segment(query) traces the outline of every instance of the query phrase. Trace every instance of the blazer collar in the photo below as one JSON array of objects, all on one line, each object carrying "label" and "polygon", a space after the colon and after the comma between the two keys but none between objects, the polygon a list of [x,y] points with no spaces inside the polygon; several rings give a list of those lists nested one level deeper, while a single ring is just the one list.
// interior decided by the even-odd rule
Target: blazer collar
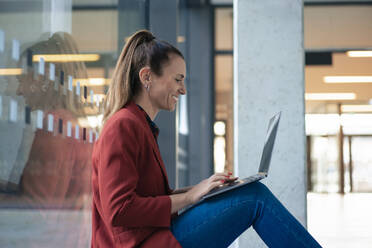
[{"label": "blazer collar", "polygon": [[149,141],[151,145],[156,158],[161,169],[166,182],[166,185],[168,192],[171,192],[169,185],[167,173],[165,168],[163,160],[162,160],[158,144],[157,143],[153,134],[147,121],[145,113],[141,110],[139,108],[133,101],[131,101],[125,105],[126,110],[127,109],[137,117],[139,118],[148,137],[147,141],[148,140]]}]

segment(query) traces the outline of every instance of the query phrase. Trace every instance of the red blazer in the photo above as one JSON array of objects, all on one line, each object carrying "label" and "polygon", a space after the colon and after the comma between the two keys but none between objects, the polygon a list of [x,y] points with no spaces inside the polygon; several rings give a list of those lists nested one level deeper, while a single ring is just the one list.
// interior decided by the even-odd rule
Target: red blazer
[{"label": "red blazer", "polygon": [[171,222],[171,201],[169,195],[172,191],[169,186],[166,171],[155,139],[147,122],[145,114],[135,103],[131,102],[112,116],[106,123],[93,149],[92,160],[93,167],[92,172],[93,201],[92,212],[92,238],[91,247],[181,247],[169,229]]}]

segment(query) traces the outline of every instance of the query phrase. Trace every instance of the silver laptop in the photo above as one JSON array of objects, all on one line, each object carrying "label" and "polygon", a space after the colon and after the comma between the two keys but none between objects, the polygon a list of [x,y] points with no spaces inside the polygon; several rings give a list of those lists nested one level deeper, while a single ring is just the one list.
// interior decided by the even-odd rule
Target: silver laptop
[{"label": "silver laptop", "polygon": [[207,194],[202,197],[198,202],[183,209],[178,213],[181,213],[205,200],[230,190],[232,190],[245,185],[253,182],[258,181],[268,176],[268,172],[269,168],[276,136],[279,122],[281,114],[281,112],[279,112],[270,119],[267,132],[259,168],[258,173],[256,174],[240,180],[237,180],[227,184],[224,184],[212,190]]}]

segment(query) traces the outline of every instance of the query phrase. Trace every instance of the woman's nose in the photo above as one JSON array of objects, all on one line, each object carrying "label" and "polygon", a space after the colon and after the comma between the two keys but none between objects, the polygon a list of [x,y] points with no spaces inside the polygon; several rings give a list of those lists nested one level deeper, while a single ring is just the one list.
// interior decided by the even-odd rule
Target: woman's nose
[{"label": "woman's nose", "polygon": [[179,92],[181,95],[185,95],[186,93],[186,87],[184,83],[183,82],[181,89],[180,87]]}]

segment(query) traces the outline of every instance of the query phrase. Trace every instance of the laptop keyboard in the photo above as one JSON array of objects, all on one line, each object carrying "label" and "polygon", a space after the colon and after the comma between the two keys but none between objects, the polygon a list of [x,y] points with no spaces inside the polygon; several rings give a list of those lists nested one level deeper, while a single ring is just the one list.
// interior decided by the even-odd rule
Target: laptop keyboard
[{"label": "laptop keyboard", "polygon": [[264,176],[260,174],[256,174],[246,178],[243,180],[237,180],[233,182],[219,186],[220,187],[215,188],[212,190],[207,194],[205,195],[207,196],[223,189],[227,187],[228,187],[243,183],[252,182],[256,181],[260,179],[264,178]]}]

